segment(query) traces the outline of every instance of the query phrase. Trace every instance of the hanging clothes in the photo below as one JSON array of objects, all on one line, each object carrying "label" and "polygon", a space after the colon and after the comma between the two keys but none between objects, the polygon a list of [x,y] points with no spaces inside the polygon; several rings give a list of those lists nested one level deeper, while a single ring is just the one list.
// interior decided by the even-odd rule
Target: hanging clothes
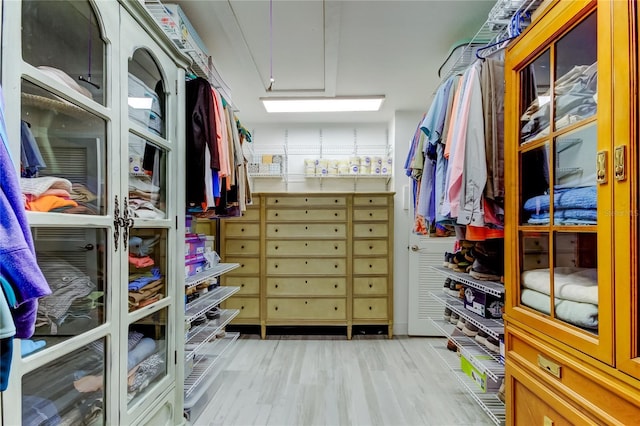
[{"label": "hanging clothes", "polygon": [[[26,217],[22,195],[16,172],[8,150],[8,143],[4,118],[4,108],[3,101],[0,105],[0,155],[0,276],[4,277],[10,284],[16,296],[16,306],[12,307],[11,311],[16,330],[16,338],[28,338],[33,335],[35,328],[38,298],[51,294],[51,290],[37,263],[31,232]],[[0,100],[4,98],[0,90]]]}]

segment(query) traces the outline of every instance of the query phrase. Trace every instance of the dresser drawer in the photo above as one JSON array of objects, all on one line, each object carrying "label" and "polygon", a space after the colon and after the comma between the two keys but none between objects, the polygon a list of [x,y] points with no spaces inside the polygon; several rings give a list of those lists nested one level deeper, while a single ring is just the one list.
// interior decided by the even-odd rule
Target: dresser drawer
[{"label": "dresser drawer", "polygon": [[346,209],[328,209],[324,210],[320,209],[268,209],[266,215],[267,221],[302,221],[306,222],[313,221],[346,221]]},{"label": "dresser drawer", "polygon": [[353,201],[354,206],[388,206],[390,198],[388,196],[378,195],[372,195],[368,196],[362,195],[355,195]]},{"label": "dresser drawer", "polygon": [[555,392],[545,386],[518,366],[507,364],[505,371],[506,390],[510,395],[513,406],[509,410],[512,417],[510,424],[519,425],[551,425],[555,426],[576,425],[594,425],[599,424],[581,409],[573,405],[568,401],[562,398]]},{"label": "dresser drawer", "polygon": [[238,217],[225,217],[223,222],[246,221],[256,221],[256,222],[260,220],[260,211],[259,207],[250,207],[244,212],[242,212],[242,216]]},{"label": "dresser drawer", "polygon": [[368,238],[372,237],[376,238],[387,237],[388,235],[388,224],[386,223],[365,224],[361,223],[356,223],[353,227],[353,234],[354,238]]},{"label": "dresser drawer", "polygon": [[310,206],[346,206],[346,198],[339,196],[313,196],[287,197],[270,196],[266,198],[266,204],[268,207],[275,206],[286,206],[304,208]]},{"label": "dresser drawer", "polygon": [[266,250],[267,256],[289,256],[293,255],[322,256],[346,256],[346,240],[313,240],[309,241],[297,240],[268,240],[266,243]]},{"label": "dresser drawer", "polygon": [[293,298],[289,299],[285,298],[269,298],[267,301],[267,320],[292,320],[315,321],[338,320],[346,320],[346,299],[342,298]]},{"label": "dresser drawer", "polygon": [[260,271],[260,262],[259,258],[241,258],[227,257],[225,260],[226,263],[237,263],[241,266],[225,274],[228,275],[234,276],[241,275],[259,275]]},{"label": "dresser drawer", "polygon": [[375,319],[388,320],[388,302],[387,298],[353,298],[353,319]]},{"label": "dresser drawer", "polygon": [[388,240],[357,240],[353,242],[353,252],[355,256],[362,255],[386,255],[388,252]]},{"label": "dresser drawer", "polygon": [[342,223],[334,224],[266,224],[266,234],[267,238],[303,238],[307,239],[312,238],[346,238],[346,224]]},{"label": "dresser drawer", "polygon": [[234,294],[239,295],[258,295],[260,292],[260,281],[259,277],[254,277],[236,276],[238,277],[224,275],[220,278],[222,278],[222,282],[224,286],[231,286],[240,287],[240,290]]},{"label": "dresser drawer", "polygon": [[298,277],[294,278],[267,278],[267,289],[266,291],[268,296],[346,296],[346,278],[342,277],[327,278],[321,277]]},{"label": "dresser drawer", "polygon": [[353,280],[353,291],[354,295],[387,295],[388,292],[387,277],[355,277]]},{"label": "dresser drawer", "polygon": [[260,299],[257,297],[240,297],[234,296],[223,302],[223,309],[238,309],[239,313],[236,319],[259,319],[260,317],[259,313]]},{"label": "dresser drawer", "polygon": [[225,241],[225,256],[234,255],[259,255],[259,240],[250,240],[246,239],[238,240],[231,240],[229,239]]},{"label": "dresser drawer", "polygon": [[299,276],[312,275],[346,275],[346,259],[342,258],[331,258],[327,259],[319,258],[315,259],[303,258],[296,258],[294,259],[267,259],[266,264],[266,271],[267,275],[295,275]]},{"label": "dresser drawer", "polygon": [[353,221],[388,221],[388,209],[353,209]]},{"label": "dresser drawer", "polygon": [[374,275],[386,275],[388,272],[388,260],[385,256],[384,258],[355,258],[353,261],[353,273],[356,275],[365,275],[369,274]]},{"label": "dresser drawer", "polygon": [[224,237],[235,237],[254,238],[259,237],[260,223],[226,223],[224,226]]},{"label": "dresser drawer", "polygon": [[[640,391],[625,384],[616,382],[614,386],[610,385],[612,378],[601,371],[561,350],[541,341],[525,332],[512,326],[507,326],[505,341],[507,348],[507,357],[510,363],[520,366],[539,381],[557,392],[575,395],[588,402],[588,407],[590,414],[598,418],[602,424],[610,424],[613,417],[621,424],[635,424],[640,416]],[[615,407],[610,403],[615,400]],[[629,401],[636,400],[635,404]]]}]

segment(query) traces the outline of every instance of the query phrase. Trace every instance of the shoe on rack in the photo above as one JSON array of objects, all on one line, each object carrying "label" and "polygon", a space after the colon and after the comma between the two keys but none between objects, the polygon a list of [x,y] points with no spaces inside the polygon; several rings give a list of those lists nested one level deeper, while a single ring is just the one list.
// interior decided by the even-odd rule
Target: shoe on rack
[{"label": "shoe on rack", "polygon": [[479,330],[480,329],[469,321],[466,321],[462,331],[466,336],[470,337],[474,337],[478,334]]},{"label": "shoe on rack", "polygon": [[457,324],[456,322],[456,327],[460,330],[462,331],[466,323],[466,321],[463,317],[459,317]]},{"label": "shoe on rack", "polygon": [[451,320],[451,316],[452,312],[450,308],[446,307],[444,313],[444,320],[448,322]]},{"label": "shoe on rack", "polygon": [[444,293],[449,294],[449,292],[451,284],[451,280],[450,278],[446,278],[443,284],[443,291]]},{"label": "shoe on rack", "polygon": [[476,333],[475,338],[476,342],[485,346],[487,345],[487,339],[488,335],[485,331],[481,330],[478,330],[477,335]]},{"label": "shoe on rack", "polygon": [[443,267],[444,267],[448,268],[449,266],[451,255],[451,253],[447,252],[444,253]]},{"label": "shoe on rack", "polygon": [[453,339],[448,339],[447,344],[447,349],[453,352],[457,352],[458,350],[458,348]]},{"label": "shoe on rack", "polygon": [[504,378],[503,378],[497,394],[498,398],[503,402],[501,403],[506,403],[505,400],[505,382]]},{"label": "shoe on rack", "polygon": [[460,289],[464,287],[462,285],[460,282],[454,281],[452,280],[450,285],[449,294],[451,296],[457,298],[459,298]]},{"label": "shoe on rack", "polygon": [[460,317],[457,313],[453,312],[452,311],[449,322],[455,326],[460,318]]},{"label": "shoe on rack", "polygon": [[485,345],[490,351],[495,353],[498,354],[500,350],[499,345],[499,341],[491,336],[487,336],[487,341]]},{"label": "shoe on rack", "polygon": [[475,243],[473,250],[473,256],[475,259],[471,267],[470,275],[475,278],[481,280],[488,280],[500,282],[504,269],[504,239],[498,238]]}]

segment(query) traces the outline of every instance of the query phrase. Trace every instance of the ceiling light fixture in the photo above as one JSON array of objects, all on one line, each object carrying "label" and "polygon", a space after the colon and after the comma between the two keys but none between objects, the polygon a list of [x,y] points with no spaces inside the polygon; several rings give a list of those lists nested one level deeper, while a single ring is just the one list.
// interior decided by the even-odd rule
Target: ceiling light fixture
[{"label": "ceiling light fixture", "polygon": [[270,113],[323,112],[347,112],[370,111],[378,111],[380,108],[385,98],[384,96],[361,96],[357,97],[318,97],[308,98],[296,97],[260,98],[267,112]]}]

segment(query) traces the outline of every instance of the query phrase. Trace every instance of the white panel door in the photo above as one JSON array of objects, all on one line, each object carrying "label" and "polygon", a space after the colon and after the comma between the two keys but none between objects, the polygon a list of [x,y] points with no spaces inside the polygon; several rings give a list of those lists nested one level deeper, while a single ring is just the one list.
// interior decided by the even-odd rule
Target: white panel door
[{"label": "white panel door", "polygon": [[431,266],[443,266],[444,252],[453,250],[455,238],[451,237],[443,238],[432,238],[422,235],[411,234],[409,240],[409,295],[408,318],[408,334],[414,336],[444,336],[444,334],[433,325],[430,318],[441,319],[444,312],[444,306],[431,297],[430,293],[441,293],[445,277],[432,270]]}]

